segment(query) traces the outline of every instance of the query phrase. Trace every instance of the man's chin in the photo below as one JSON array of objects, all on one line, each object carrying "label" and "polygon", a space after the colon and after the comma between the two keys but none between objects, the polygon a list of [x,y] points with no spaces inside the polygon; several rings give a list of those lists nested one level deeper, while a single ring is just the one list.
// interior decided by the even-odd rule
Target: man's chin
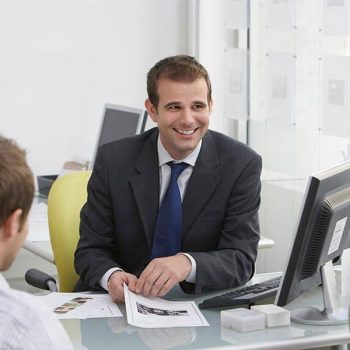
[{"label": "man's chin", "polygon": [[176,158],[180,159],[183,159],[193,152],[197,146],[199,144],[197,143],[188,144],[190,143],[186,144],[177,145],[176,150],[176,154],[179,156]]}]

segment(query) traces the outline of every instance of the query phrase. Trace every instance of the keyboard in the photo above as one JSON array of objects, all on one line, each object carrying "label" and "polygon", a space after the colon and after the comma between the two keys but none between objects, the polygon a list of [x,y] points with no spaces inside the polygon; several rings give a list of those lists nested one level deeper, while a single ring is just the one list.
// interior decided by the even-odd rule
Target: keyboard
[{"label": "keyboard", "polygon": [[249,304],[248,305],[255,303],[260,300],[272,297],[276,295],[279,285],[281,278],[281,276],[259,283],[233,290],[234,291],[225,292],[220,295],[216,296],[203,300],[203,302],[198,305],[201,309],[222,307],[226,307]]}]

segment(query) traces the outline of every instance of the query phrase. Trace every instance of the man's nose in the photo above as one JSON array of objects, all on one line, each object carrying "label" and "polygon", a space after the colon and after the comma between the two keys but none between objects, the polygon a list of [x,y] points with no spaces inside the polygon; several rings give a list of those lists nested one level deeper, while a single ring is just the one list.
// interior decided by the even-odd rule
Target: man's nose
[{"label": "man's nose", "polygon": [[183,111],[181,118],[181,122],[184,124],[192,124],[194,122],[193,111],[189,108],[184,108]]}]

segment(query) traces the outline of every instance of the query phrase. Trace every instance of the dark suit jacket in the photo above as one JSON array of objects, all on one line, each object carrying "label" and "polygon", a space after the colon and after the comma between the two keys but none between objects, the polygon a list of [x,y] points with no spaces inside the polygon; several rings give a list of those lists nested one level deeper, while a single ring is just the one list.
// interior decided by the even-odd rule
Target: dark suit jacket
[{"label": "dark suit jacket", "polygon": [[[260,202],[260,191],[261,157],[245,145],[219,133],[209,130],[203,139],[201,150],[189,181],[183,203],[183,229],[181,251],[192,255],[197,264],[196,284],[182,282],[181,287],[188,292],[204,292],[217,289],[229,288],[244,284],[253,276],[259,238],[258,210]],[[92,175],[88,185],[88,199],[81,212],[80,238],[75,255],[75,266],[80,278],[77,290],[100,290],[99,282],[106,271],[113,267],[120,267],[125,271],[139,276],[150,261],[153,233],[159,206],[159,167],[157,149],[158,128],[154,128],[140,135],[116,141],[102,146],[98,153]]]}]

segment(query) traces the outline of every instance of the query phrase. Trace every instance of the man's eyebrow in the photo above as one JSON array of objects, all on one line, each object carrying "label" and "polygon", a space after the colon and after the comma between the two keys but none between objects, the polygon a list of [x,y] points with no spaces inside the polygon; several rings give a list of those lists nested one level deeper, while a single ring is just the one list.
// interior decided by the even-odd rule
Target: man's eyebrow
[{"label": "man's eyebrow", "polygon": [[[179,101],[172,101],[164,105],[164,108],[168,108],[169,107],[182,105],[183,104]],[[205,101],[197,100],[198,101],[194,101],[190,104],[193,105],[199,105],[206,106],[209,104]]]},{"label": "man's eyebrow", "polygon": [[193,101],[193,104],[200,104],[206,106],[207,104],[207,102],[205,101]]},{"label": "man's eyebrow", "polygon": [[178,101],[173,101],[168,103],[164,106],[165,108],[170,107],[175,105],[179,105],[182,103]]}]

